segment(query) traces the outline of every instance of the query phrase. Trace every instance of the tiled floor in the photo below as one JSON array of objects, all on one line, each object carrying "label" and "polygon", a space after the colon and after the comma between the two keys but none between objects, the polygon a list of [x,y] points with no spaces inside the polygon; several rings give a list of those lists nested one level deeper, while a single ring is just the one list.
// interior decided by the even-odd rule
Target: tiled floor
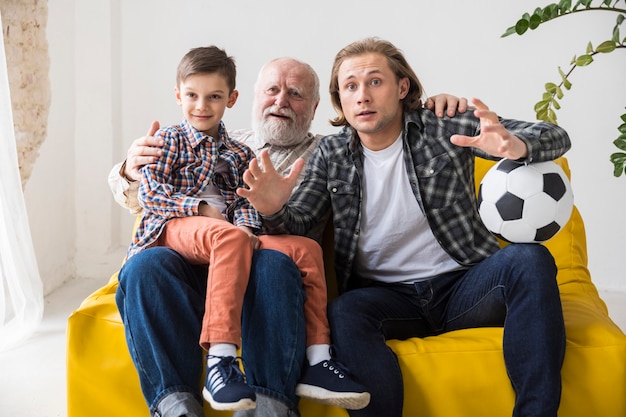
[{"label": "tiled floor", "polygon": [[[65,374],[65,333],[67,317],[88,294],[106,283],[104,281],[88,280],[75,280],[65,285],[46,298],[44,318],[39,330],[20,347],[0,354],[0,417],[66,417]],[[601,292],[601,296],[608,305],[610,315],[622,330],[626,330],[626,293],[610,292]]]}]

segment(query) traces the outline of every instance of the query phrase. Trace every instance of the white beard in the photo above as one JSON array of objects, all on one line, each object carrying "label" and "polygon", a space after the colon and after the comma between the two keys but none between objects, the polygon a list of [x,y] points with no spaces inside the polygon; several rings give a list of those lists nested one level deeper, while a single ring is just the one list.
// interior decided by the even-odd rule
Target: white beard
[{"label": "white beard", "polygon": [[[267,114],[272,113],[271,108],[267,108],[263,113],[254,123],[254,129],[257,137],[269,144],[285,147],[289,147],[299,144],[308,134],[310,123],[299,123],[295,115],[291,110],[280,112],[281,114],[285,114],[292,119],[286,119],[266,118]],[[309,119],[308,114],[305,119]]]}]

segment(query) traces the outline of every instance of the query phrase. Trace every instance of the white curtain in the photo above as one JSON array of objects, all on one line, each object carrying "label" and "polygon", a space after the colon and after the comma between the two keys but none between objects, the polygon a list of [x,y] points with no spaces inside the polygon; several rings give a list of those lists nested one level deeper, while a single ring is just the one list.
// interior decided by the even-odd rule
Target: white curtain
[{"label": "white curtain", "polygon": [[43,312],[43,291],[33,247],[21,183],[18,164],[4,44],[3,35],[0,31],[0,276],[1,280],[0,291],[0,352],[15,346],[21,341],[34,332],[40,323]]}]

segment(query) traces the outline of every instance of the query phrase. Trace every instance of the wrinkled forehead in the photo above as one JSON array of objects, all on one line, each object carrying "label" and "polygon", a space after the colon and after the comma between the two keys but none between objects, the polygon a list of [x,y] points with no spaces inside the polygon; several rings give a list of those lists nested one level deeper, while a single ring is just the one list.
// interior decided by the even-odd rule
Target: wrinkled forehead
[{"label": "wrinkled forehead", "polygon": [[275,86],[277,87],[310,92],[314,87],[314,79],[310,72],[302,65],[296,61],[290,60],[279,60],[268,64],[263,70],[259,77],[259,85],[264,88]]}]

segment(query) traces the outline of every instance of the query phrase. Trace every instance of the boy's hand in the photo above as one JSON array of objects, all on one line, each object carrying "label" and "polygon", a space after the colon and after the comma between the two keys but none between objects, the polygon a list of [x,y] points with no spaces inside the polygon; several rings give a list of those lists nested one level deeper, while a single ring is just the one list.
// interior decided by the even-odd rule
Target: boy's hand
[{"label": "boy's hand", "polygon": [[209,217],[220,220],[226,220],[222,214],[218,209],[213,206],[210,205],[205,202],[201,202],[198,208],[198,214],[201,216]]},{"label": "boy's hand", "polygon": [[260,241],[258,237],[253,232],[249,227],[245,226],[237,226],[240,228],[248,234],[250,238],[250,240],[253,250],[259,249],[260,247]]}]

